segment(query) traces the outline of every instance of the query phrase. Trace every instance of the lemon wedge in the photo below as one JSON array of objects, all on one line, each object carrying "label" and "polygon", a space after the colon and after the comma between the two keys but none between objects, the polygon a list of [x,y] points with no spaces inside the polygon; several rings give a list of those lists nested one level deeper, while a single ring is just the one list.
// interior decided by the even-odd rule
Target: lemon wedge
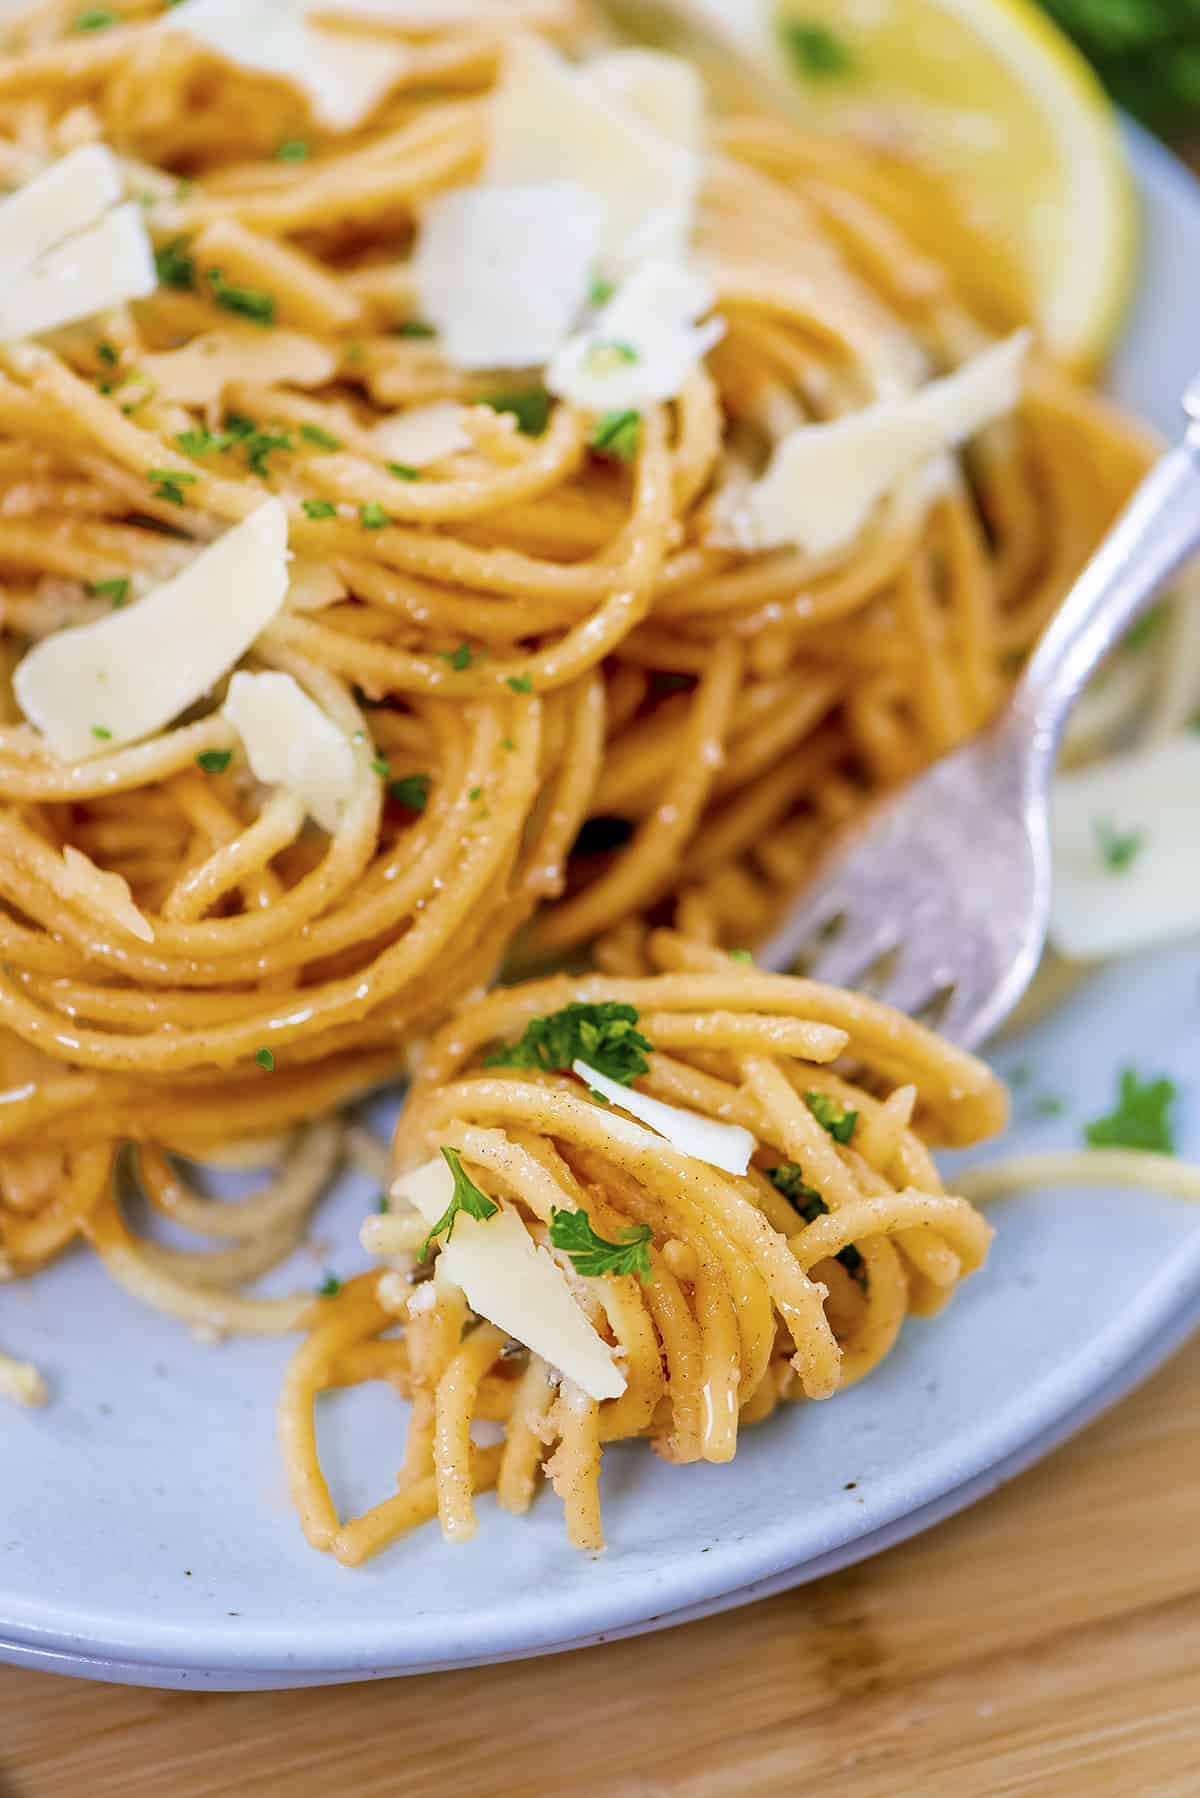
[{"label": "lemon wedge", "polygon": [[1032,311],[1051,352],[1079,370],[1094,367],[1112,344],[1130,288],[1136,242],[1132,187],[1114,111],[1089,66],[1044,15],[1025,0],[673,0],[673,11],[734,47],[790,96],[791,110],[816,127],[869,135],[872,141],[910,150],[949,179],[976,231],[995,247],[996,260],[1020,269]]}]

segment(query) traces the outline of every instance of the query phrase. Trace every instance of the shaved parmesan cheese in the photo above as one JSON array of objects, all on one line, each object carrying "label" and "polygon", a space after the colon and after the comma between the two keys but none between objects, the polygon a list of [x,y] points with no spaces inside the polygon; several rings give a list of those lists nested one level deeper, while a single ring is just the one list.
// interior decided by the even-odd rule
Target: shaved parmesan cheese
[{"label": "shaved parmesan cheese", "polygon": [[589,1087],[657,1132],[682,1153],[732,1174],[745,1175],[757,1142],[751,1132],[740,1126],[725,1124],[692,1111],[663,1102],[611,1079],[582,1060],[573,1062],[573,1070]]},{"label": "shaved parmesan cheese", "polygon": [[58,889],[67,897],[76,895],[87,904],[106,915],[120,928],[142,941],[153,942],[155,933],[149,920],[134,902],[128,882],[119,874],[102,870],[84,854],[68,843],[61,852],[68,877]]},{"label": "shaved parmesan cheese", "polygon": [[412,269],[420,310],[438,332],[446,359],[464,369],[515,368],[544,364],[562,344],[584,306],[597,257],[600,238],[600,207],[584,188],[570,181],[545,181],[531,185],[460,188],[437,196],[425,211]]},{"label": "shaved parmesan cheese", "polygon": [[[534,1243],[517,1213],[504,1207],[484,1221],[459,1212],[449,1241],[442,1243],[438,1270],[462,1289],[472,1310],[529,1347],[597,1400],[619,1397],[627,1385],[608,1347],[575,1301],[563,1272],[547,1249]],[[414,1205],[432,1228],[444,1213],[453,1195],[453,1176],[441,1156],[396,1181],[392,1193]]]},{"label": "shaved parmesan cheese", "polygon": [[[1200,930],[1200,736],[1190,733],[1056,777],[1052,795],[1053,882],[1050,924],[1050,939],[1063,954],[1080,960],[1115,956]],[[1129,857],[1112,866],[1104,847],[1127,843]]]},{"label": "shaved parmesan cheese", "polygon": [[5,285],[28,271],[39,258],[69,236],[92,225],[120,200],[123,186],[119,164],[106,146],[91,144],[72,151],[0,203],[0,275]]},{"label": "shaved parmesan cheese", "polygon": [[699,158],[610,97],[601,85],[531,36],[515,38],[505,59],[503,74],[493,99],[490,143],[484,178],[489,183],[506,185],[555,179],[580,185],[594,195],[603,210],[599,264],[604,274],[617,277],[654,255],[681,262],[686,251],[701,170]]},{"label": "shaved parmesan cheese", "polygon": [[334,603],[347,596],[348,588],[338,573],[326,564],[302,557],[294,557],[289,565],[289,579],[287,595],[287,607],[293,611],[317,610]]},{"label": "shaved parmesan cheese", "polygon": [[179,349],[142,356],[138,369],[153,383],[160,397],[186,406],[219,406],[226,386],[240,382],[264,385],[288,384],[303,388],[319,387],[332,379],[337,363],[331,350],[308,336],[279,329],[268,332],[230,328],[199,334]]},{"label": "shaved parmesan cheese", "polygon": [[48,331],[151,294],[157,282],[153,253],[139,206],[131,202],[114,209],[94,225],[71,236],[39,258],[35,265],[0,290],[0,336],[10,338]]},{"label": "shaved parmesan cheese", "polygon": [[180,30],[227,61],[287,80],[305,92],[315,122],[337,132],[360,126],[411,67],[411,52],[402,45],[318,28],[309,22],[303,0],[184,0],[161,19],[160,29]]},{"label": "shaved parmesan cheese", "polygon": [[592,328],[567,342],[547,369],[546,384],[550,391],[589,412],[622,411],[678,397],[691,373],[725,330],[719,318],[698,326],[693,322],[714,305],[715,294],[707,281],[675,264],[652,259],[636,271],[601,312]]},{"label": "shaved parmesan cheese", "polygon": [[611,51],[588,61],[585,73],[614,101],[636,114],[643,122],[686,149],[698,153],[703,145],[705,125],[705,88],[696,66],[680,57],[649,48],[634,47]]},{"label": "shaved parmesan cheese", "polygon": [[287,584],[287,516],[283,501],[272,497],[215,543],[199,553],[184,570],[137,602],[87,625],[58,632],[35,645],[16,668],[12,686],[21,709],[62,759],[84,759],[150,735],[202,697],[240,658],[283,605]]},{"label": "shaved parmesan cheese", "polygon": [[448,401],[419,406],[385,419],[374,427],[371,433],[373,441],[385,457],[414,468],[426,468],[446,457],[472,448],[474,441],[464,425],[465,409],[457,403]]},{"label": "shaved parmesan cheese", "polygon": [[251,673],[239,671],[231,678],[223,712],[241,736],[253,774],[264,783],[282,785],[296,796],[319,825],[331,832],[336,830],[357,780],[354,750],[343,732],[289,674],[278,672]]},{"label": "shaved parmesan cheese", "polygon": [[1020,332],[985,351],[947,377],[929,383],[910,395],[888,398],[833,422],[801,425],[778,445],[766,474],[738,499],[735,529],[742,548],[758,550],[793,542],[813,554],[823,554],[853,541],[876,506],[915,467],[965,441],[989,422],[1013,410],[1020,399],[1022,368],[1031,341],[1029,332]]}]

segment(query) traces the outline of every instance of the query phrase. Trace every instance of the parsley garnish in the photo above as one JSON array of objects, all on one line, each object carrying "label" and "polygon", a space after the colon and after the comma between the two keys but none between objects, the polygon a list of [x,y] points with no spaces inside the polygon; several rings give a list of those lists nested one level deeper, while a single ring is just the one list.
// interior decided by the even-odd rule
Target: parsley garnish
[{"label": "parsley garnish", "polygon": [[1175,1084],[1166,1075],[1142,1082],[1132,1068],[1125,1068],[1120,1075],[1117,1105],[1112,1112],[1093,1121],[1086,1126],[1086,1140],[1091,1147],[1119,1147],[1168,1154],[1176,1152],[1169,1110],[1177,1095]]},{"label": "parsley garnish", "polygon": [[394,334],[404,338],[415,339],[424,339],[433,338],[436,334],[434,328],[423,321],[415,319],[409,319],[401,322],[394,327]]},{"label": "parsley garnish", "polygon": [[115,366],[118,360],[118,352],[112,344],[106,341],[101,341],[96,348],[97,357],[103,363],[109,366]]},{"label": "parsley garnish", "polygon": [[227,768],[232,758],[232,751],[226,750],[213,749],[200,752],[196,757],[196,761],[199,767],[207,773],[221,773]]},{"label": "parsley garnish", "polygon": [[594,343],[586,352],[585,365],[590,371],[598,373],[610,372],[619,366],[636,363],[638,359],[638,351],[629,343],[621,341],[604,341]]},{"label": "parsley garnish", "polygon": [[809,1091],[804,1094],[805,1102],[813,1116],[838,1143],[845,1144],[850,1141],[859,1115],[857,1111],[845,1108],[829,1095],[819,1091]]},{"label": "parsley garnish", "polygon": [[268,1047],[261,1047],[256,1050],[254,1059],[257,1065],[266,1071],[273,1072],[275,1068],[275,1058],[273,1053]]},{"label": "parsley garnish", "polygon": [[217,305],[234,314],[251,320],[265,327],[273,324],[275,319],[275,298],[269,293],[229,283],[220,268],[215,267],[207,270],[207,278]]},{"label": "parsley garnish", "polygon": [[303,440],[323,450],[334,451],[341,448],[341,440],[320,426],[312,423],[303,423],[300,427],[300,435]]},{"label": "parsley garnish", "polygon": [[499,1210],[499,1206],[476,1186],[462,1168],[458,1151],[442,1144],[440,1151],[451,1171],[453,1178],[453,1193],[446,1209],[428,1233],[422,1245],[418,1259],[423,1261],[434,1238],[445,1232],[446,1243],[450,1241],[457,1216],[461,1210],[479,1221],[486,1221]]},{"label": "parsley garnish", "polygon": [[197,478],[194,474],[168,469],[152,469],[147,471],[148,478],[154,485],[154,496],[180,506],[187,504],[183,488],[195,482]]},{"label": "parsley garnish", "polygon": [[309,146],[303,139],[290,139],[280,144],[274,154],[276,160],[283,162],[298,162],[306,160],[309,154]]},{"label": "parsley garnish", "polygon": [[484,396],[481,402],[498,412],[511,414],[516,418],[519,431],[524,435],[539,436],[544,432],[549,418],[550,397],[543,389],[529,389],[522,391],[504,391]]},{"label": "parsley garnish", "polygon": [[577,1272],[586,1277],[635,1274],[645,1283],[651,1278],[649,1246],[653,1238],[652,1226],[639,1223],[623,1230],[618,1242],[611,1242],[595,1233],[585,1211],[554,1208],[551,1213],[549,1235],[552,1245],[567,1254]]},{"label": "parsley garnish", "polygon": [[419,470],[413,466],[397,462],[388,462],[386,466],[389,472],[394,478],[408,482],[415,482],[421,478]]},{"label": "parsley garnish", "polygon": [[781,20],[778,25],[779,38],[796,72],[808,78],[824,79],[842,76],[850,72],[855,64],[853,54],[843,40],[823,25],[791,20]]},{"label": "parsley garnish", "polygon": [[1144,833],[1136,831],[1119,831],[1110,819],[1102,818],[1095,821],[1093,827],[1098,852],[1107,869],[1114,873],[1121,873],[1129,868],[1143,847],[1145,840]]},{"label": "parsley garnish", "polygon": [[482,796],[482,787],[477,785],[468,791],[468,798],[470,802],[475,802]]},{"label": "parsley garnish", "polygon": [[102,740],[111,740],[113,735],[112,730],[107,727],[94,723],[91,727],[91,734],[96,738]]},{"label": "parsley garnish", "polygon": [[439,658],[446,662],[457,671],[463,671],[472,665],[474,658],[473,652],[468,642],[464,641],[459,644],[455,650],[438,652]]},{"label": "parsley garnish", "polygon": [[377,1196],[375,1209],[377,1214],[384,1215],[388,1214],[390,1210],[389,1198],[386,1192],[381,1191]]},{"label": "parsley garnish", "polygon": [[532,692],[532,678],[528,675],[509,676],[506,683],[512,692],[520,694]]},{"label": "parsley garnish", "polygon": [[518,1042],[502,1046],[486,1058],[485,1065],[540,1069],[549,1072],[569,1069],[578,1058],[624,1086],[649,1069],[646,1056],[654,1047],[636,1028],[639,1012],[630,1004],[611,1002],[572,1002],[556,1012],[531,1019]]},{"label": "parsley garnish", "polygon": [[368,530],[376,530],[384,528],[392,522],[389,516],[379,502],[373,501],[362,504],[359,509],[359,519],[361,527]]},{"label": "parsley garnish", "polygon": [[768,1170],[768,1177],[773,1185],[786,1197],[808,1222],[828,1209],[817,1190],[803,1180],[803,1171],[798,1163],[786,1162]]},{"label": "parsley garnish", "polygon": [[736,962],[753,966],[754,962],[753,954],[746,948],[733,948],[728,951],[728,958]]},{"label": "parsley garnish", "polygon": [[590,447],[601,455],[624,461],[631,461],[636,455],[640,444],[641,414],[634,409],[604,413],[597,423],[590,440]]},{"label": "parsley garnish", "polygon": [[303,511],[309,519],[316,520],[323,520],[332,518],[336,516],[336,508],[333,503],[325,499],[306,498],[301,501]]},{"label": "parsley garnish", "polygon": [[194,262],[188,251],[186,238],[179,237],[155,250],[156,271],[160,284],[178,290],[190,290],[194,284]]},{"label": "parsley garnish", "polygon": [[607,303],[612,297],[615,291],[614,283],[599,275],[594,275],[589,286],[589,303],[594,307],[600,307]]},{"label": "parsley garnish", "polygon": [[93,596],[108,598],[115,609],[122,607],[127,601],[131,584],[131,577],[113,577],[90,583],[88,590]]},{"label": "parsley garnish", "polygon": [[74,29],[79,32],[92,33],[107,29],[118,23],[118,15],[108,9],[88,9],[77,15],[74,22]]},{"label": "parsley garnish", "polygon": [[215,433],[204,427],[196,427],[177,433],[176,442],[185,453],[194,457],[200,457],[213,451],[228,448],[231,440],[227,433]]},{"label": "parsley garnish", "polygon": [[246,452],[247,463],[250,471],[261,478],[266,478],[269,473],[267,459],[274,451],[290,451],[295,447],[288,432],[252,429],[249,434],[241,435],[240,439]]},{"label": "parsley garnish", "polygon": [[324,1298],[336,1297],[342,1289],[342,1283],[339,1277],[330,1270],[326,1270],[322,1280],[316,1289],[317,1296]]},{"label": "parsley garnish", "polygon": [[375,755],[372,759],[370,763],[371,770],[381,777],[386,778],[390,773],[390,767],[388,761],[379,755]]},{"label": "parsley garnish", "polygon": [[411,811],[419,813],[426,809],[431,781],[431,776],[423,772],[402,777],[390,783],[389,793],[393,799]]}]

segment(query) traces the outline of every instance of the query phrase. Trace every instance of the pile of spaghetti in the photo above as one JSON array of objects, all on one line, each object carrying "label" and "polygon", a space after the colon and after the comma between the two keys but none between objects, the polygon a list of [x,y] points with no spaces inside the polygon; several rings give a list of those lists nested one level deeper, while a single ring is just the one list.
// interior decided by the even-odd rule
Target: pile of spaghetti
[{"label": "pile of spaghetti", "polygon": [[[493,979],[519,930],[527,957],[583,950],[614,977],[643,967],[648,930],[672,921],[698,944],[738,945],[761,937],[835,825],[970,733],[1000,702],[1016,668],[1145,463],[1146,444],[1122,419],[1044,360],[1032,364],[1019,414],[985,431],[917,506],[889,496],[852,542],[824,554],[740,548],[714,524],[713,496],[794,426],[861,410],[905,379],[950,371],[1020,319],[1023,298],[1001,279],[946,182],[879,145],[831,142],[764,113],[710,120],[694,228],[724,332],[680,392],[605,441],[587,415],[525,376],[465,372],[447,361],[415,306],[411,256],[424,207],[479,174],[494,88],[515,32],[539,32],[571,51],[592,23],[571,0],[494,0],[350,21],[392,73],[364,122],[330,125],[299,80],[230,61],[143,0],[93,12],[45,0],[6,23],[0,67],[0,181],[15,189],[80,144],[108,145],[157,249],[158,287],[148,298],[0,351],[0,1267],[31,1274],[83,1233],[115,1276],[147,1302],[214,1330],[295,1328],[310,1298],[260,1300],[239,1290],[303,1239],[308,1214],[345,1147],[340,1108],[401,1069],[409,1048]],[[162,732],[76,760],[58,758],[18,709],[9,678],[33,646],[141,597],[272,494],[286,505],[294,590],[243,665],[291,676],[372,763],[335,829],[322,831],[250,777],[217,690]],[[919,1268],[921,1303],[978,1250],[925,1241],[906,1198],[903,1249],[879,1240],[869,1302],[836,1272],[829,1279],[852,1366],[875,1354],[904,1306],[901,1264]],[[699,1083],[705,1108],[730,1086],[728,1059],[744,1050],[768,1085],[738,1101],[781,1153],[795,1125],[771,991],[762,1022],[660,1076]],[[864,1141],[836,1154],[840,1192],[865,1204],[905,1144],[905,1181],[937,1192],[898,1104],[880,1113],[863,1097]],[[780,1385],[766,1265],[747,1264],[738,1396],[762,1410]],[[113,1172],[124,1143],[149,1202],[218,1246],[184,1255],[134,1235],[117,1202]],[[559,1136],[554,1089],[513,1083],[571,1195],[607,1151],[601,1135]],[[441,402],[453,406],[461,440],[429,469],[393,463],[380,427]],[[707,1268],[713,1321],[678,1301],[687,1339],[728,1327],[730,1234],[700,1235],[681,1217],[671,1230]],[[257,1199],[214,1204],[170,1157],[215,1158],[230,1151],[274,1167]],[[632,1331],[679,1290],[663,1248],[658,1282],[620,1304]],[[613,1433],[651,1428],[662,1398],[639,1374]],[[683,1454],[701,1447],[690,1398],[673,1397],[660,1435]],[[617,1157],[611,1207],[667,1203]],[[752,1200],[783,1214],[759,1175],[721,1198],[744,1229]],[[838,1357],[808,1298],[804,1340],[832,1383]],[[926,1047],[916,1081],[936,1108],[944,1062]],[[827,1257],[837,1226],[823,1222],[802,1255]],[[484,1393],[504,1396],[474,1345]]]},{"label": "pile of spaghetti", "polygon": [[[664,930],[649,942],[656,971],[643,977],[556,978],[502,989],[464,1011],[434,1039],[401,1121],[396,1147],[402,1170],[448,1155],[467,1214],[432,1220],[405,1204],[410,1180],[397,1181],[388,1211],[365,1224],[365,1245],[394,1259],[393,1273],[360,1277],[322,1305],[320,1319],[294,1358],[283,1396],[282,1432],[292,1491],[310,1542],[352,1565],[435,1514],[450,1541],[473,1534],[472,1492],[494,1487],[505,1509],[527,1510],[544,1460],[576,1546],[601,1548],[598,1476],[602,1444],[640,1436],[671,1462],[732,1459],[740,1425],[762,1420],[785,1398],[829,1398],[886,1357],[907,1313],[931,1314],[983,1260],[991,1231],[968,1201],[944,1193],[928,1145],[971,1143],[1001,1127],[1007,1107],[1003,1088],[982,1064],[873,1000],[792,977],[772,975]],[[583,1359],[592,1394],[494,1323],[471,1313],[472,1275],[471,1249],[484,1256],[514,1217],[542,1249],[601,1339],[615,1349],[615,1387]],[[369,1379],[387,1380],[412,1404],[399,1491],[360,1517],[339,1525],[316,1455],[312,1401],[317,1391]],[[689,1141],[697,1119],[710,1120],[688,1152],[631,1121],[643,1094],[667,1103],[655,1122]],[[578,1047],[618,1073],[601,1098],[570,1066]],[[716,1167],[732,1125],[749,1132],[745,1173]],[[534,1343],[549,1313],[527,1288],[512,1299]],[[432,1281],[412,1279],[424,1238],[441,1244]],[[503,1424],[501,1443],[472,1445],[477,1420]]]}]

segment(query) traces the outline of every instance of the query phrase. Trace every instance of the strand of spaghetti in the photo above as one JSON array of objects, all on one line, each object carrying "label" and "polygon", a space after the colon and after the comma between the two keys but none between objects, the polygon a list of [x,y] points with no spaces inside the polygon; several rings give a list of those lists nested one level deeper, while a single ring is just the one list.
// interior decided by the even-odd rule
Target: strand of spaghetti
[{"label": "strand of spaghetti", "polygon": [[544,1450],[544,1435],[547,1417],[556,1392],[547,1365],[539,1356],[533,1355],[518,1384],[512,1412],[502,1449],[496,1487],[498,1504],[505,1510],[518,1515],[527,1512],[532,1503]]},{"label": "strand of spaghetti", "polygon": [[558,1445],[544,1469],[563,1505],[568,1540],[577,1548],[598,1552],[605,1546],[600,1516],[598,1484],[600,1460],[599,1406],[571,1383],[564,1381],[550,1419],[559,1436]]},{"label": "strand of spaghetti", "polygon": [[975,1203],[1047,1186],[1074,1185],[1093,1187],[1113,1186],[1146,1189],[1185,1199],[1200,1199],[1200,1166],[1156,1153],[1127,1150],[1086,1150],[1043,1151],[1005,1157],[997,1162],[974,1167],[955,1177],[963,1198]]},{"label": "strand of spaghetti", "polygon": [[[431,1474],[404,1487],[397,1493],[336,1530],[327,1545],[340,1563],[348,1567],[358,1566],[402,1535],[437,1516],[439,1512],[439,1493],[436,1477]],[[496,1484],[501,1464],[500,1446],[481,1448],[471,1446],[469,1465],[470,1490],[475,1494],[490,1490]]]},{"label": "strand of spaghetti", "polygon": [[465,1339],[438,1382],[435,1398],[434,1444],[434,1473],[437,1495],[437,1507],[444,1539],[448,1542],[468,1541],[478,1530],[472,1502],[472,1482],[470,1468],[470,1435],[471,1419],[479,1383],[504,1346],[504,1333],[488,1323],[480,1323]]}]

